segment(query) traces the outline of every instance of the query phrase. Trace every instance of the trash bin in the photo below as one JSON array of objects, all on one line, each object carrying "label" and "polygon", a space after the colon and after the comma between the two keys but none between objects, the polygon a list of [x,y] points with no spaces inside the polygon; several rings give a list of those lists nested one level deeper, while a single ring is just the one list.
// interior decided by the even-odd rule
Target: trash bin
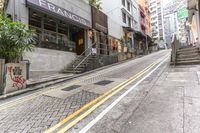
[{"label": "trash bin", "polygon": [[26,65],[26,79],[29,80],[30,74],[29,75],[30,69],[30,61],[28,60],[22,60],[21,63],[25,63]]}]

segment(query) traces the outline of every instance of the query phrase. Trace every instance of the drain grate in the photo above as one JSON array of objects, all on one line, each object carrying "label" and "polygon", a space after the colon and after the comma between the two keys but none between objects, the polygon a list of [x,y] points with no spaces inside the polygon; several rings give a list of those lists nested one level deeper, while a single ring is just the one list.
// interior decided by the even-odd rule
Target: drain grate
[{"label": "drain grate", "polygon": [[95,83],[97,85],[106,86],[106,85],[111,83],[115,81],[106,80],[105,80]]},{"label": "drain grate", "polygon": [[75,85],[62,89],[64,91],[69,91],[82,87],[79,85]]}]

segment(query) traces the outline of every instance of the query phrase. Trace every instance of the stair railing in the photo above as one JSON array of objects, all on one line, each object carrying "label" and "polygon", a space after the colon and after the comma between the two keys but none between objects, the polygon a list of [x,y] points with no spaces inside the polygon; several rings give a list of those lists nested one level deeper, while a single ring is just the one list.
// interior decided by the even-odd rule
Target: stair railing
[{"label": "stair railing", "polygon": [[[86,61],[89,58],[92,52],[91,51],[92,51],[92,47],[97,44],[96,43],[93,43],[90,47],[87,48],[81,55],[77,56],[77,58],[75,59],[75,61],[80,59],[81,57],[83,57],[83,55],[87,54],[77,65],[73,64],[73,71],[75,71],[81,64],[84,63],[84,61]],[[88,53],[88,54],[87,53]]]},{"label": "stair railing", "polygon": [[171,61],[174,65],[175,66],[176,65],[177,51],[179,50],[180,46],[179,40],[177,38],[175,34],[173,34],[172,39],[171,45],[172,45],[171,59]]}]

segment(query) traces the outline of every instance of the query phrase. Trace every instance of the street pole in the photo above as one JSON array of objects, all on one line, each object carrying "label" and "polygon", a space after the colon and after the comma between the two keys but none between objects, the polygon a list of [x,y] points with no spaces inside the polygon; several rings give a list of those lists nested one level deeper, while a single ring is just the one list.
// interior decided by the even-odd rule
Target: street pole
[{"label": "street pole", "polygon": [[13,21],[15,21],[15,0],[13,0],[13,7],[14,5],[13,10]]},{"label": "street pole", "polygon": [[146,35],[146,54],[148,54],[148,44],[147,37],[147,33]]}]

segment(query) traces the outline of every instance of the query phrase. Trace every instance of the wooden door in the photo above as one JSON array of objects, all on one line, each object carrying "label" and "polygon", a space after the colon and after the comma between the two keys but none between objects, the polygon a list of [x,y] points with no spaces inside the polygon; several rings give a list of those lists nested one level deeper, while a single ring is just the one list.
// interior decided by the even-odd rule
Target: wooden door
[{"label": "wooden door", "polygon": [[84,41],[85,43],[84,36],[84,30],[80,30],[75,36],[76,46],[76,51],[77,55],[80,55],[84,52],[85,48]]}]

